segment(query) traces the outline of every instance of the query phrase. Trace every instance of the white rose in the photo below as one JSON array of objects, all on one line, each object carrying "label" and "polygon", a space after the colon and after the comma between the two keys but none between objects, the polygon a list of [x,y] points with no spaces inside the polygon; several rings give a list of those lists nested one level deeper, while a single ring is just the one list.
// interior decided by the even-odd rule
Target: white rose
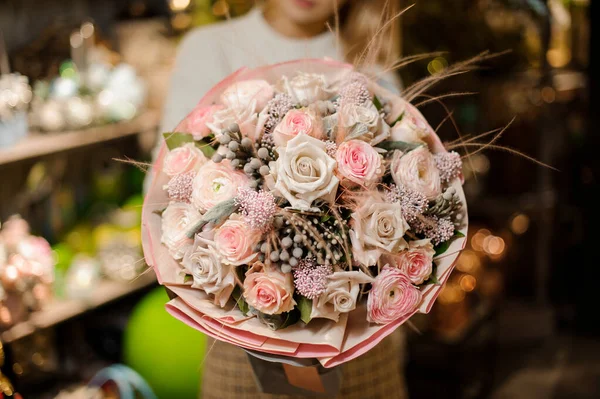
[{"label": "white rose", "polygon": [[242,134],[252,139],[256,139],[256,128],[258,120],[257,107],[257,102],[254,98],[246,107],[228,107],[214,112],[212,122],[205,124],[215,135],[219,135],[223,129],[228,128],[232,123],[237,123]]},{"label": "white rose", "polygon": [[347,313],[353,311],[356,307],[357,298],[360,291],[360,284],[371,283],[374,279],[359,271],[351,271],[347,272],[336,272],[329,276],[326,290],[319,297],[314,299],[312,303],[311,318],[326,318],[338,322],[340,313]]},{"label": "white rose", "polygon": [[320,198],[331,203],[334,199],[337,191],[339,180],[335,175],[336,161],[327,154],[324,142],[304,134],[299,134],[288,142],[286,147],[277,147],[279,157],[276,162],[271,162],[271,173],[268,177],[270,188],[288,200],[292,208],[303,210],[310,210],[313,201]]},{"label": "white rose", "polygon": [[[390,128],[380,116],[376,107],[371,103],[365,106],[353,104],[344,104],[340,112],[342,125],[346,128],[346,136],[351,135],[350,139],[360,139],[369,142],[373,147],[389,137]],[[354,137],[358,132],[350,130],[357,125],[367,128],[360,136]]]},{"label": "white rose", "polygon": [[405,154],[399,151],[395,151],[392,161],[390,170],[395,183],[421,193],[431,200],[437,197],[441,192],[441,182],[439,172],[435,164],[434,157],[424,145]]},{"label": "white rose", "polygon": [[234,83],[223,92],[220,97],[222,103],[227,108],[241,109],[245,110],[249,108],[254,100],[255,102],[255,109],[262,110],[273,97],[274,93],[273,87],[266,80],[247,80]]},{"label": "white rose", "polygon": [[281,89],[289,95],[298,103],[305,101],[311,103],[329,98],[331,94],[327,88],[327,83],[324,75],[318,74],[300,72],[290,80],[285,76],[283,76],[280,83]]},{"label": "white rose", "polygon": [[352,221],[352,228],[349,233],[351,239],[353,258],[358,262],[366,266],[371,266],[376,264],[381,254],[387,252],[392,254],[408,247],[407,241],[403,238],[409,226],[403,217],[400,203],[394,203],[378,202],[368,199],[351,215]]},{"label": "white rose", "polygon": [[425,143],[425,139],[429,136],[430,128],[428,124],[424,120],[417,116],[412,114],[409,110],[406,110],[401,120],[394,125],[391,130],[391,140],[396,141],[401,141],[411,143]]},{"label": "white rose", "polygon": [[182,258],[193,242],[186,234],[188,228],[200,220],[202,216],[192,205],[180,202],[171,202],[162,214],[161,234],[161,241],[168,249],[172,257],[178,260]]},{"label": "white rose", "polygon": [[221,202],[236,197],[238,188],[246,187],[249,183],[249,179],[244,173],[233,168],[228,160],[223,160],[221,163],[207,162],[198,172],[192,183],[192,191],[191,202],[197,209],[205,211],[211,208]]},{"label": "white rose", "polygon": [[192,287],[202,289],[208,294],[214,295],[214,304],[224,308],[235,286],[235,272],[233,266],[222,263],[217,254],[217,252],[211,242],[196,235],[193,246],[185,253],[182,263],[187,272],[191,274],[193,278],[193,282]]}]

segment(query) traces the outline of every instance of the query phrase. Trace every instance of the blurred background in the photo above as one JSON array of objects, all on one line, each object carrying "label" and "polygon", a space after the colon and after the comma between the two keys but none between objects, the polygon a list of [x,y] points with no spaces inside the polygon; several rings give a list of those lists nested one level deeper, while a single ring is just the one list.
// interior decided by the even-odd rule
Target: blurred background
[{"label": "blurred background", "polygon": [[[9,383],[26,398],[76,398],[116,397],[112,373],[141,375],[160,398],[197,398],[205,343],[204,337],[170,318],[162,307],[168,299],[142,261],[139,227],[144,169],[118,160],[150,161],[178,40],[189,29],[246,13],[254,2],[241,0],[0,0],[0,220],[6,249],[18,238],[16,256],[0,248],[0,395],[14,395]],[[419,333],[408,329],[406,372],[410,397],[493,398],[600,398],[600,361],[597,238],[599,217],[594,193],[598,183],[598,108],[592,107],[599,91],[593,72],[592,42],[598,43],[598,29],[592,29],[592,0],[422,0],[399,20],[403,56],[443,50],[445,55],[410,64],[398,72],[405,86],[485,50],[511,52],[488,62],[479,71],[454,77],[435,87],[429,94],[470,91],[477,95],[444,99],[446,108],[435,102],[420,107],[434,128],[452,111],[455,122],[446,121],[437,132],[444,141],[485,132],[514,121],[497,144],[521,151],[560,170],[554,171],[501,151],[476,152],[464,163],[470,220],[469,243],[431,313],[412,319]],[[83,387],[93,378],[108,396]],[[30,255],[36,270],[22,266]]]}]

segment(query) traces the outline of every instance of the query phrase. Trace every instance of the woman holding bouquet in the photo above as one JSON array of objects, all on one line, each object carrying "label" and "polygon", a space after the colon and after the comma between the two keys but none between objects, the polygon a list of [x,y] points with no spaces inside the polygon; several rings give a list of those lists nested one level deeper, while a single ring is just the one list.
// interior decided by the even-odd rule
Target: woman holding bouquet
[{"label": "woman holding bouquet", "polygon": [[[171,131],[194,107],[200,98],[212,87],[229,74],[242,67],[251,67],[305,58],[330,58],[355,63],[369,61],[366,69],[381,76],[380,84],[392,90],[399,90],[400,84],[396,76],[389,72],[385,73],[385,66],[393,64],[398,59],[399,37],[395,23],[389,23],[379,33],[382,40],[370,41],[380,29],[397,11],[394,0],[267,0],[243,17],[191,31],[182,41],[175,64],[160,131]],[[403,376],[403,334],[398,331],[366,354],[343,365],[343,381],[338,398],[402,398],[407,396]],[[218,341],[211,346],[204,363],[203,397],[208,399],[239,398],[273,398],[290,399],[294,396],[263,394],[259,392],[247,355],[241,348]],[[339,26],[338,36],[328,29],[328,25],[332,28]]]}]

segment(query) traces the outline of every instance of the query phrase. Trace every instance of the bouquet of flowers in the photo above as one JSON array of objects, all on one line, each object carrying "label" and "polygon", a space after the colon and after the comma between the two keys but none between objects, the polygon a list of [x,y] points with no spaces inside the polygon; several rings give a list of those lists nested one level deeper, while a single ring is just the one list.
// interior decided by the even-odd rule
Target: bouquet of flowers
[{"label": "bouquet of flowers", "polygon": [[265,356],[317,359],[325,367],[332,367],[362,355],[417,312],[429,312],[465,243],[467,220],[459,153],[447,152],[432,128],[414,106],[353,69],[351,65],[324,60],[303,60],[253,69],[241,69],[214,87],[172,132],[164,134],[164,143],[152,170],[153,182],[144,203],[142,223],[144,253],[148,264],[154,268],[160,282],[176,295],[166,306],[172,315],[208,335]]}]

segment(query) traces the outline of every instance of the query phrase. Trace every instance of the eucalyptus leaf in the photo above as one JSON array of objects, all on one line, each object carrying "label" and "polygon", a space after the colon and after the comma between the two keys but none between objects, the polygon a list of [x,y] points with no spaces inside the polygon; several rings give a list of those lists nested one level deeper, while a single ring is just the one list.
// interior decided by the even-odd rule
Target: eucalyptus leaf
[{"label": "eucalyptus leaf", "polygon": [[210,141],[205,138],[206,139],[197,140],[196,143],[196,147],[200,149],[206,157],[210,159],[216,153],[216,149],[210,145]]},{"label": "eucalyptus leaf", "polygon": [[193,281],[193,276],[189,275],[190,274],[186,274],[184,277],[184,283],[187,283]]},{"label": "eucalyptus leaf", "polygon": [[300,295],[295,298],[297,303],[297,308],[300,313],[300,318],[303,322],[307,324],[311,321],[312,305],[312,300]]},{"label": "eucalyptus leaf", "polygon": [[385,141],[377,145],[378,147],[383,148],[389,151],[394,150],[400,150],[404,152],[411,151],[424,145],[420,143],[410,143],[402,141]]},{"label": "eucalyptus leaf", "polygon": [[401,121],[405,113],[406,112],[402,112],[395,121],[393,121],[390,125],[390,127],[392,127],[396,124]]},{"label": "eucalyptus leaf", "polygon": [[219,203],[206,212],[206,214],[196,223],[189,228],[185,235],[189,238],[193,238],[195,234],[202,230],[204,226],[210,223],[214,226],[218,226],[225,222],[238,208],[235,202],[235,198],[233,198]]},{"label": "eucalyptus leaf", "polygon": [[465,235],[461,232],[457,230],[452,237],[448,240],[442,243],[441,243],[434,247],[435,253],[434,257],[436,257],[442,254],[447,251],[452,241],[456,239],[461,237],[465,237]]},{"label": "eucalyptus leaf", "polygon": [[242,294],[242,292],[239,286],[236,286],[232,294],[232,296],[236,302],[236,305],[239,309],[244,315],[247,315],[250,309]]},{"label": "eucalyptus leaf", "polygon": [[383,106],[381,102],[375,94],[373,97],[373,103],[377,110],[379,111],[383,109]]},{"label": "eucalyptus leaf", "polygon": [[162,133],[168,148],[171,150],[182,146],[187,143],[191,143],[195,141],[191,134],[178,132],[169,132],[165,133]]},{"label": "eucalyptus leaf", "polygon": [[300,313],[297,309],[293,309],[292,311],[279,314],[270,315],[259,312],[257,312],[258,319],[263,323],[269,328],[273,330],[279,330],[294,324],[300,319]]},{"label": "eucalyptus leaf", "polygon": [[352,126],[352,127],[348,133],[344,138],[345,141],[347,141],[360,138],[361,137],[371,134],[368,129],[368,126],[362,123],[357,123]]}]

